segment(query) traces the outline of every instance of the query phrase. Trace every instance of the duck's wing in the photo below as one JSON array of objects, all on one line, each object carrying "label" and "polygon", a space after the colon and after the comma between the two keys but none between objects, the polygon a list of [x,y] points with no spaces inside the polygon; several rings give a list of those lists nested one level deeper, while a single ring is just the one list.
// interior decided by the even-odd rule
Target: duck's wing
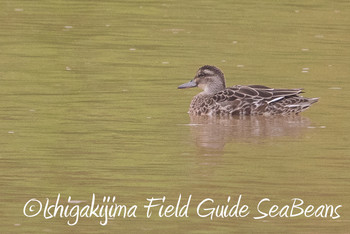
[{"label": "duck's wing", "polygon": [[213,97],[213,101],[217,104],[231,112],[239,111],[243,111],[245,113],[250,113],[253,109],[257,111],[262,110],[266,108],[268,104],[276,102],[288,97],[298,96],[297,95],[302,92],[302,89],[275,89],[268,87],[260,85],[254,85],[244,86],[238,85],[236,86],[230,87],[217,93]]},{"label": "duck's wing", "polygon": [[280,100],[285,97],[293,96],[297,95],[302,92],[302,89],[275,89],[260,85],[254,85],[244,86],[238,85],[226,89],[219,92],[214,95],[213,98],[217,103],[223,102],[239,100],[243,100],[249,102],[263,101],[269,103],[271,103]]}]

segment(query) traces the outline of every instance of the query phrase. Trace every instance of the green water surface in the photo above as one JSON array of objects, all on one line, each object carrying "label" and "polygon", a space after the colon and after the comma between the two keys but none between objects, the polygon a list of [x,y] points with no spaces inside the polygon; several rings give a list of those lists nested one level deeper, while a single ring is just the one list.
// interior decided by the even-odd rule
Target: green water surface
[{"label": "green water surface", "polygon": [[[0,0],[0,173],[1,233],[248,233],[252,232],[299,233],[348,233],[350,229],[349,111],[350,39],[350,2],[325,0],[265,1],[252,0],[218,1],[85,1],[71,0],[41,1]],[[300,116],[292,117],[226,119],[206,119],[190,118],[187,113],[191,99],[199,89],[177,90],[177,86],[192,79],[197,69],[204,64],[216,65],[224,71],[227,85],[259,84],[280,88],[304,88],[306,97],[320,97],[320,101]],[[32,218],[24,217],[23,208],[28,199],[35,198],[45,203],[47,197],[53,205],[60,192],[62,205],[68,205],[67,199],[70,195],[74,203],[83,206],[91,203],[91,197],[95,192],[97,203],[102,204],[103,196],[116,196],[116,204],[138,205],[137,218],[117,218],[109,220],[107,226],[100,226],[100,218],[81,218],[74,227],[66,223],[74,218],[44,218],[42,214]],[[338,211],[341,217],[337,219],[317,217],[267,218],[255,220],[257,203],[265,197],[271,200],[264,209],[275,204],[280,206],[292,205],[292,198],[300,198],[308,205],[343,205]],[[213,198],[215,205],[226,204],[229,195],[233,205],[241,193],[243,203],[250,207],[251,212],[246,218],[201,218],[196,213],[196,205],[205,198]],[[147,218],[143,207],[147,198],[166,196],[166,204],[176,205],[179,194],[183,197],[182,206],[192,194],[188,218],[159,218],[156,208],[151,218]]]}]

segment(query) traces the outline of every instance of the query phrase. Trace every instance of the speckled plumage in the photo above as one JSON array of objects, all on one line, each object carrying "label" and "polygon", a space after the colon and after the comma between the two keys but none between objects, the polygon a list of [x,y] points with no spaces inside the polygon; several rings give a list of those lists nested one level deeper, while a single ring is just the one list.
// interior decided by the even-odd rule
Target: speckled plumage
[{"label": "speckled plumage", "polygon": [[193,80],[178,87],[180,88],[201,87],[204,91],[195,96],[192,100],[188,113],[192,115],[271,115],[280,114],[284,115],[291,114],[296,114],[307,109],[314,103],[318,101],[318,98],[306,98],[299,95],[302,91],[301,89],[275,89],[260,85],[250,85],[246,86],[238,85],[226,88],[224,75],[217,67],[207,65],[200,68]]}]

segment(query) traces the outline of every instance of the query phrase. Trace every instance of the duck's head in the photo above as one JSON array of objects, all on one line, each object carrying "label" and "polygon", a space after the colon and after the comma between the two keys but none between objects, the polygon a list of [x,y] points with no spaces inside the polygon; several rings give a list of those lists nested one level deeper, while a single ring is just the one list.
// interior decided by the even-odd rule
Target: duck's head
[{"label": "duck's head", "polygon": [[198,71],[195,76],[190,82],[182,84],[183,85],[178,86],[178,89],[190,88],[194,87],[198,87],[204,90],[204,92],[209,94],[213,94],[221,90],[225,89],[225,80],[224,75],[220,69],[214,66],[206,65],[198,69]]}]

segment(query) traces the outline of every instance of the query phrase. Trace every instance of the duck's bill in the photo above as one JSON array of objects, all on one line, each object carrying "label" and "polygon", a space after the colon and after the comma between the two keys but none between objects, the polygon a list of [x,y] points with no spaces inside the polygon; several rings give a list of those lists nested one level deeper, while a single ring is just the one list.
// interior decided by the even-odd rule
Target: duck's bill
[{"label": "duck's bill", "polygon": [[178,89],[182,89],[189,88],[197,87],[197,83],[195,81],[191,80],[190,82],[182,84],[183,85],[178,86]]}]

